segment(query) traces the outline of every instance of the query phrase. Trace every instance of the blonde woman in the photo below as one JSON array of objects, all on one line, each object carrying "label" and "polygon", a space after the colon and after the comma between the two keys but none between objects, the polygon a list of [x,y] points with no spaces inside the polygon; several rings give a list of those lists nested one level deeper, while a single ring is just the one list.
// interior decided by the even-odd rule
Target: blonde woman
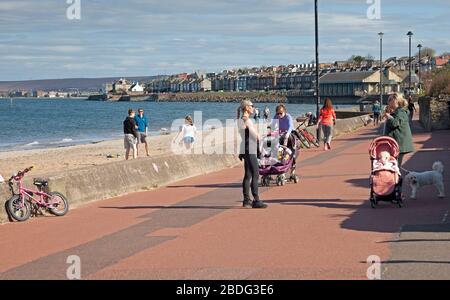
[{"label": "blonde woman", "polygon": [[[242,100],[237,110],[238,129],[241,136],[240,154],[239,156],[240,160],[244,160],[244,165],[245,175],[242,183],[243,193],[243,207],[261,208],[265,208],[268,206],[260,200],[258,191],[259,169],[257,156],[259,145],[259,135],[256,128],[251,119],[251,116],[254,112],[253,102],[246,100]],[[249,196],[250,188],[254,199],[252,203]]]},{"label": "blonde woman", "polygon": [[398,165],[400,168],[405,154],[409,153],[414,151],[414,147],[413,143],[408,114],[405,108],[408,105],[402,94],[394,93],[389,98],[388,102],[388,106],[384,115],[386,119],[385,130],[385,135],[386,135],[395,139],[399,145],[400,149],[400,154],[398,158]]},{"label": "blonde woman", "polygon": [[182,140],[187,150],[191,149],[192,144],[195,142],[195,137],[197,129],[193,123],[193,118],[189,115],[185,117],[185,124],[183,125],[175,138],[175,141],[181,133],[183,136],[183,140]]}]

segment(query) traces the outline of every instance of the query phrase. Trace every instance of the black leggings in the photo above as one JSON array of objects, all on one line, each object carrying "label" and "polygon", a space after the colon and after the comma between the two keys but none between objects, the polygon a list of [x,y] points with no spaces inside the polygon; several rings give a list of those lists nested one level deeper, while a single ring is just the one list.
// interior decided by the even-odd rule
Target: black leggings
[{"label": "black leggings", "polygon": [[254,154],[244,154],[244,163],[245,173],[244,178],[242,183],[243,189],[243,193],[244,199],[250,200],[249,194],[250,186],[254,200],[258,201],[259,199],[258,191],[259,171],[257,156]]}]

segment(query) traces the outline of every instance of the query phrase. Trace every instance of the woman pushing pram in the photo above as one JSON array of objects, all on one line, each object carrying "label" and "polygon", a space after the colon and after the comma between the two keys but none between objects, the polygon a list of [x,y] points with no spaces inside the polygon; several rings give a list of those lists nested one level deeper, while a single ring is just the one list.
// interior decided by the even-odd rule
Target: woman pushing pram
[{"label": "woman pushing pram", "polygon": [[287,113],[286,108],[282,103],[276,107],[276,114],[269,127],[268,128],[268,133],[262,142],[263,142],[260,159],[260,175],[262,175],[261,181],[262,185],[269,185],[272,179],[271,175],[277,175],[276,181],[277,185],[283,185],[286,181],[286,173],[290,171],[291,175],[288,179],[298,183],[298,177],[295,173],[296,163],[296,159],[300,150],[299,140],[294,129],[294,125],[292,117]]},{"label": "woman pushing pram", "polygon": [[298,133],[294,127],[294,123],[293,119],[291,115],[287,113],[287,110],[284,104],[279,104],[276,108],[276,113],[272,121],[270,126],[271,130],[276,131],[280,134],[280,144],[292,150],[294,162],[293,166],[295,169],[295,163],[300,149]]}]

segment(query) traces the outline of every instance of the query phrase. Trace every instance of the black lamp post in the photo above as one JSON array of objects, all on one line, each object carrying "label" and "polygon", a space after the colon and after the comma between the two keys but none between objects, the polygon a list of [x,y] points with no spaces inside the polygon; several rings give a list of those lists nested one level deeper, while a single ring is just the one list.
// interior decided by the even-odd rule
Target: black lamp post
[{"label": "black lamp post", "polygon": [[419,54],[418,69],[419,85],[419,91],[421,88],[421,51],[422,45],[420,44],[417,46],[419,50]]},{"label": "black lamp post", "polygon": [[[320,95],[319,74],[319,50],[318,29],[318,0],[315,0],[315,52],[316,74],[316,84],[315,88],[316,98],[316,117],[319,118],[320,110],[319,105],[320,107]],[[320,130],[318,127],[317,132],[317,139],[320,140]]]},{"label": "black lamp post", "polygon": [[411,94],[411,39],[413,35],[413,34],[410,30],[407,34],[407,35],[409,38],[409,61],[408,65],[409,71],[409,94]]},{"label": "black lamp post", "polygon": [[380,88],[380,102],[381,108],[383,105],[383,84],[382,80],[383,70],[382,50],[382,41],[384,33],[383,32],[379,32],[378,34],[380,38],[380,80],[379,84]]}]

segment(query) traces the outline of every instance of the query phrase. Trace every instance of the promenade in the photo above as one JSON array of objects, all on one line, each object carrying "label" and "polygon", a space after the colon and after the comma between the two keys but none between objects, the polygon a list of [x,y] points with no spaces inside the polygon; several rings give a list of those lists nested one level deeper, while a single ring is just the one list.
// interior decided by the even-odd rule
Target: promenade
[{"label": "promenade", "polygon": [[74,254],[81,258],[81,279],[366,279],[367,258],[372,255],[378,255],[382,262],[382,279],[450,279],[450,218],[449,214],[450,202],[450,131],[423,132],[416,120],[413,126],[416,153],[406,156],[404,167],[409,170],[427,171],[435,160],[442,160],[446,167],[444,178],[447,198],[439,200],[434,187],[425,187],[419,191],[417,200],[409,200],[409,186],[404,186],[406,200],[403,209],[383,202],[374,210],[368,202],[370,165],[367,148],[378,130],[371,125],[335,139],[332,151],[324,152],[320,149],[303,150],[298,165],[299,183],[261,188],[261,197],[270,207],[262,210],[241,208],[241,180],[244,168],[237,167],[180,181],[167,187],[87,204],[73,210],[65,217],[38,217],[23,223],[8,223],[0,226],[0,279],[66,279],[67,257]]}]

